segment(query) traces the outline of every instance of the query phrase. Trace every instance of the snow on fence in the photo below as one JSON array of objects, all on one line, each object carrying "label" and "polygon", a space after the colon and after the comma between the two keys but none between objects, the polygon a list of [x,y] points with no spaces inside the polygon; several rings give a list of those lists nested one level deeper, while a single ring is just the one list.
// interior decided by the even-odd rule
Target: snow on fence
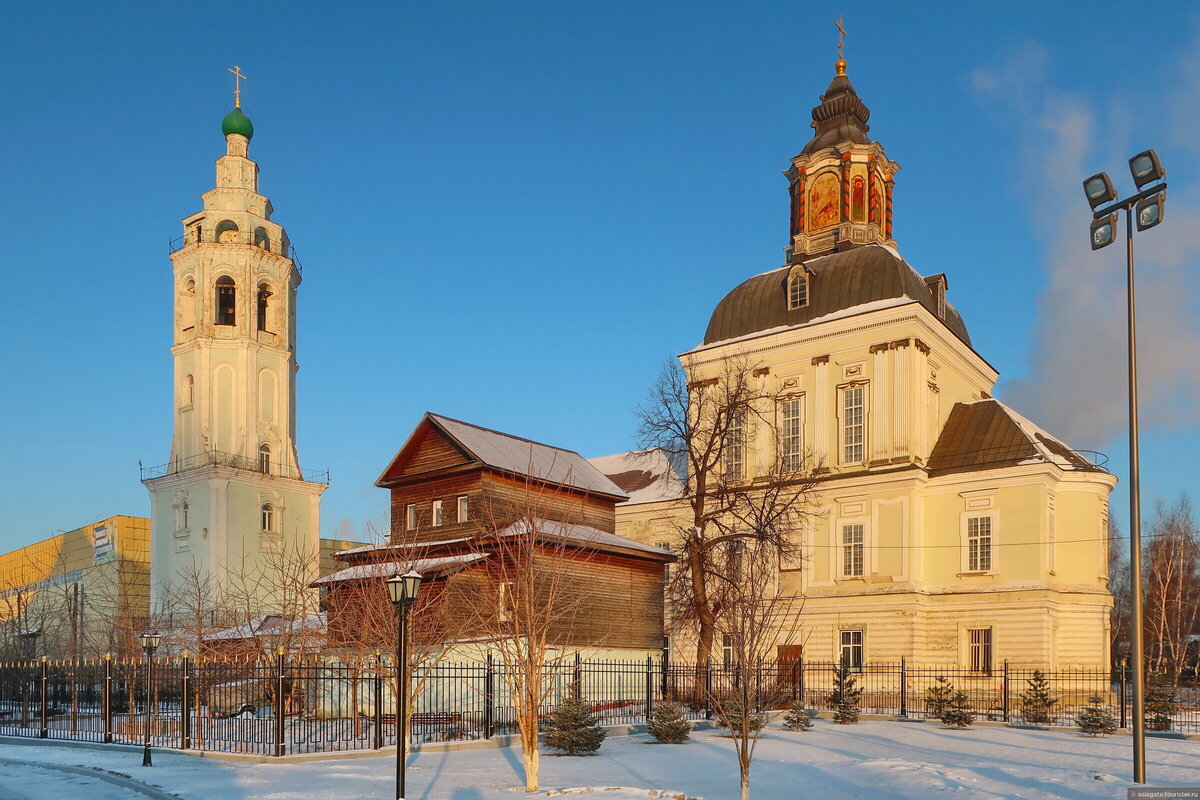
[{"label": "snow on fence", "polygon": [[[154,746],[281,756],[298,753],[376,749],[396,743],[395,667],[385,658],[292,661],[278,655],[273,661],[241,662],[168,658],[155,660],[153,683],[147,686],[145,661],[108,659],[0,663],[0,734],[86,741],[142,743],[148,733]],[[798,700],[817,710],[826,710],[839,681],[852,677],[862,690],[862,711],[911,719],[931,716],[924,703],[927,690],[942,676],[967,693],[977,717],[1013,723],[1071,725],[1092,694],[1100,694],[1124,727],[1131,726],[1131,688],[1126,671],[1064,670],[1044,672],[1053,704],[1032,717],[1021,697],[1035,671],[1006,665],[990,672],[897,663],[874,663],[842,674],[829,662],[762,663],[750,671],[717,665],[665,665],[660,660],[628,661],[575,660],[547,664],[545,680],[550,692],[542,712],[548,716],[567,690],[575,687],[607,724],[642,723],[663,699],[679,702],[692,720],[713,717],[711,700],[750,682],[765,709],[785,709]],[[504,664],[491,660],[419,666],[412,671],[410,740],[414,743],[486,738],[516,732]],[[1200,686],[1176,686],[1177,709],[1170,719],[1170,730],[1200,734]]]}]

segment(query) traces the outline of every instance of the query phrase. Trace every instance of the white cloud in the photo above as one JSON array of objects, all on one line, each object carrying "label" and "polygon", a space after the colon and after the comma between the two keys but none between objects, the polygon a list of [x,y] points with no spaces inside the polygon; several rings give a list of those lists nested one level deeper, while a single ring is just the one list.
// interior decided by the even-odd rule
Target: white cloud
[{"label": "white cloud", "polygon": [[[1088,242],[1088,214],[1081,190],[1082,178],[1105,167],[1125,189],[1124,159],[1149,144],[1131,137],[1165,136],[1168,131],[1140,129],[1138,117],[1122,102],[1100,109],[1083,97],[1056,89],[1049,82],[1046,49],[1028,43],[997,67],[977,70],[971,81],[975,93],[1000,111],[1020,144],[1017,168],[1024,195],[1032,198],[1032,222],[1043,241],[1047,284],[1038,299],[1039,316],[1028,375],[1001,386],[1004,399],[1076,447],[1104,448],[1127,429],[1124,225],[1121,221],[1121,241],[1103,251],[1091,252]],[[1194,199],[1173,190],[1162,227],[1136,237],[1140,399],[1142,424],[1167,429],[1194,427],[1200,417],[1200,324],[1186,305],[1200,279],[1200,210]],[[1190,54],[1180,63],[1181,83],[1171,86],[1171,97],[1191,98],[1189,102],[1174,102],[1164,94],[1158,107],[1172,108],[1171,131],[1196,125],[1200,96],[1200,58]],[[1179,174],[1195,174],[1200,166],[1200,151],[1191,150],[1191,163],[1170,165]]]}]

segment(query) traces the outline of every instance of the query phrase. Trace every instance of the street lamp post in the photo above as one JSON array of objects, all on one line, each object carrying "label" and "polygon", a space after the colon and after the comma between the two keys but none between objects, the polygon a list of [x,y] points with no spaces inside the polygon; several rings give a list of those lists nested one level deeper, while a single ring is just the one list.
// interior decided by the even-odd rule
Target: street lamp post
[{"label": "street lamp post", "polygon": [[405,800],[405,773],[406,727],[408,696],[408,614],[417,596],[422,579],[420,574],[411,569],[407,574],[394,576],[386,582],[391,600],[396,608],[398,620],[398,631],[396,657],[396,691],[398,702],[398,712],[396,717],[397,743],[396,780],[396,800]]},{"label": "street lamp post", "polygon": [[1133,631],[1132,652],[1134,782],[1145,783],[1145,684],[1143,600],[1140,521],[1140,484],[1134,264],[1133,230],[1142,231],[1154,227],[1162,221],[1166,192],[1165,173],[1154,150],[1147,150],[1131,158],[1129,165],[1138,193],[1116,201],[1116,192],[1107,174],[1102,172],[1084,180],[1085,194],[1092,209],[1091,244],[1093,251],[1112,244],[1115,238],[1118,211],[1125,210],[1126,223],[1129,429],[1130,465],[1130,556]]},{"label": "street lamp post", "polygon": [[146,704],[145,713],[143,767],[152,767],[151,746],[151,716],[153,685],[153,654],[161,642],[161,636],[155,632],[145,632],[138,637],[146,655]]}]

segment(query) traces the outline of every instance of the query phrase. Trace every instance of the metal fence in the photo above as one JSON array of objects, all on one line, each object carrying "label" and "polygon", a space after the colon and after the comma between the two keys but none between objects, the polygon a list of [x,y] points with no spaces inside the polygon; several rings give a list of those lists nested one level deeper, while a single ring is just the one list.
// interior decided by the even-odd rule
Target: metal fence
[{"label": "metal fence", "polygon": [[[379,749],[396,743],[395,667],[385,658],[293,661],[279,656],[272,660],[253,662],[198,661],[187,657],[156,659],[148,682],[146,660],[20,661],[0,664],[0,734],[46,738],[141,744],[148,735],[154,746],[277,756],[301,753]],[[549,715],[568,690],[576,689],[606,725],[643,723],[662,700],[678,701],[691,720],[714,717],[713,701],[750,681],[763,709],[783,709],[798,701],[818,710],[830,710],[839,682],[852,679],[861,690],[861,711],[912,719],[930,718],[925,695],[941,676],[965,693],[977,717],[1013,723],[1072,725],[1091,696],[1099,695],[1125,729],[1131,725],[1132,694],[1127,670],[1063,670],[1043,673],[1054,704],[1032,718],[1022,698],[1035,674],[1032,669],[1005,666],[990,673],[898,663],[878,663],[843,672],[830,662],[763,663],[748,671],[717,665],[665,665],[661,660],[607,661],[575,659],[546,666],[544,678],[548,691],[542,715]],[[517,731],[505,666],[490,659],[479,662],[445,663],[415,668],[410,689],[413,698],[410,739],[414,743],[488,738]],[[1200,687],[1179,685],[1170,730],[1200,734]]]}]

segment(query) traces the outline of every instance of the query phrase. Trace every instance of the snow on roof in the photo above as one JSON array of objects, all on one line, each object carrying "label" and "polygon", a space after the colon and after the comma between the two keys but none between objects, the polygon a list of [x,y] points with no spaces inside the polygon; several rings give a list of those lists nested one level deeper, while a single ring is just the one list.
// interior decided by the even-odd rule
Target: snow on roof
[{"label": "snow on roof", "polygon": [[[575,541],[600,547],[609,547],[633,550],[655,555],[674,556],[670,551],[587,526],[542,519],[537,519],[537,533],[547,536]],[[498,533],[502,537],[522,535],[530,531],[527,520],[519,520]]]},{"label": "snow on roof", "polygon": [[245,623],[220,630],[203,636],[204,641],[217,641],[251,639],[257,636],[278,636],[286,633],[313,632],[323,632],[327,624],[327,615],[322,612],[287,621],[279,615],[263,615],[252,619]]},{"label": "snow on roof", "polygon": [[684,485],[682,477],[672,463],[668,454],[661,447],[649,450],[621,453],[588,459],[591,463],[629,495],[629,499],[619,505],[628,505],[678,499],[684,495]]},{"label": "snow on roof", "polygon": [[783,325],[748,333],[743,335],[709,343],[702,343],[691,349],[688,354],[785,331],[805,328],[839,319],[863,314],[894,307],[921,302],[911,297],[903,295],[895,297],[876,300],[841,309],[796,325]]},{"label": "snow on roof", "polygon": [[[1005,404],[993,398],[991,399],[1019,426],[1044,461],[1055,464],[1066,469],[1073,469],[1079,466],[1078,460],[1072,460],[1066,457],[1062,451],[1070,451],[1069,447],[1059,438],[1052,435]],[[1050,444],[1058,446],[1053,449]]]},{"label": "snow on roof", "polygon": [[429,412],[428,417],[439,427],[486,465],[537,479],[622,498],[626,495],[597,469],[576,452],[548,445],[439,415]]},{"label": "snow on roof", "polygon": [[362,580],[378,578],[389,578],[413,570],[427,578],[455,567],[460,567],[488,557],[486,553],[468,553],[457,555],[411,561],[398,561],[380,562],[357,565],[329,574],[312,582],[309,586],[318,586],[356,580]]},{"label": "snow on roof", "polygon": [[425,542],[398,543],[384,542],[377,542],[346,550],[334,552],[332,556],[350,555],[389,549],[403,549],[438,546],[467,541],[474,537],[461,537],[457,538]]}]

